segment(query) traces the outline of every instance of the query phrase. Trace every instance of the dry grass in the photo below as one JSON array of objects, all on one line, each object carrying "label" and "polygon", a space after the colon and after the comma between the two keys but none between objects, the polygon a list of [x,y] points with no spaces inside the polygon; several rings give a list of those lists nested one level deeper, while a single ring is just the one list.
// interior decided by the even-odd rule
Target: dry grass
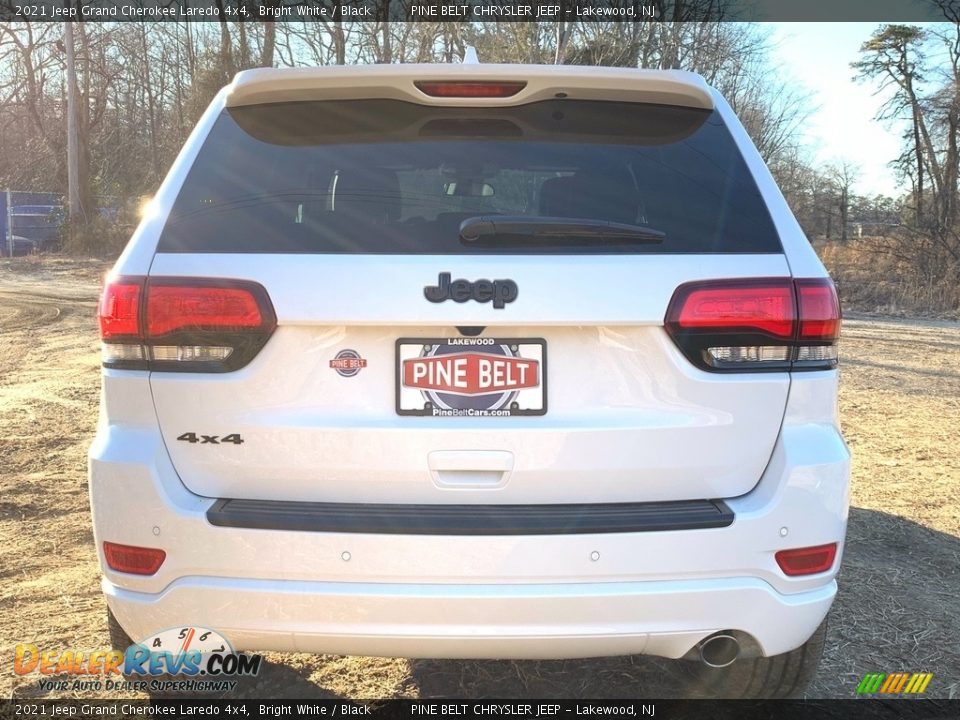
[{"label": "dry grass", "polygon": [[[841,402],[845,432],[854,454],[853,504],[839,597],[833,611],[824,664],[810,694],[816,697],[851,697],[861,676],[868,671],[929,671],[935,674],[926,694],[936,697],[960,697],[960,511],[960,462],[956,447],[960,420],[960,325],[949,323],[848,318],[844,329]],[[85,456],[96,423],[99,361],[93,312],[99,279],[106,266],[98,261],[0,260],[0,516],[0,657],[10,660],[15,643],[32,642],[54,649],[98,649],[105,645],[104,610],[87,506]],[[597,661],[515,662],[417,661],[269,653],[267,669],[253,682],[239,688],[242,696],[309,697],[655,697],[676,694],[675,665],[663,660],[631,657]],[[0,696],[38,696],[35,678],[13,677],[9,663],[0,677]]]},{"label": "dry grass", "polygon": [[830,272],[838,288],[843,306],[847,310],[901,317],[929,317],[960,320],[960,282],[955,273],[942,273],[938,267],[937,278],[920,270],[915,262],[908,262],[878,250],[889,242],[882,238],[865,238],[846,243],[818,241],[814,244],[819,256]]}]

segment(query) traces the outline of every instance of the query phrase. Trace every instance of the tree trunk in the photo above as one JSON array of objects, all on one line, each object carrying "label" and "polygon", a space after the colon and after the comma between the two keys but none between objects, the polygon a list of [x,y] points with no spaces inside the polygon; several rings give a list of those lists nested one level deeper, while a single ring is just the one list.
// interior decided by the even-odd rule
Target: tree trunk
[{"label": "tree trunk", "polygon": [[77,81],[74,24],[68,21],[64,26],[64,42],[66,57],[67,95],[67,161],[69,216],[71,223],[71,234],[88,221],[88,211],[91,206],[89,182],[89,160],[87,156],[85,139],[82,135],[85,124],[85,115],[80,108],[81,98]]},{"label": "tree trunk", "polygon": [[847,188],[843,188],[841,192],[840,202],[841,238],[841,242],[846,244],[848,240],[848,223],[849,203],[848,192]]},{"label": "tree trunk", "polygon": [[919,125],[915,114],[913,120],[914,149],[916,160],[916,178],[914,203],[918,221],[922,223],[923,214],[924,176],[925,172],[923,158],[923,152],[920,138]]},{"label": "tree trunk", "polygon": [[77,87],[75,65],[75,49],[73,23],[67,21],[64,25],[64,42],[66,58],[67,92],[67,165],[68,209],[72,233],[85,216],[81,201],[79,190],[78,124],[77,119]]},{"label": "tree trunk", "polygon": [[249,67],[250,58],[249,45],[247,37],[246,26],[244,22],[238,22],[237,26],[239,30],[239,54],[240,56],[237,65],[237,70],[243,70]]},{"label": "tree trunk", "polygon": [[336,65],[345,65],[346,55],[346,44],[345,33],[343,29],[342,20],[338,18],[334,23],[333,36],[335,48]]},{"label": "tree trunk", "polygon": [[385,2],[385,18],[381,25],[382,43],[381,62],[385,64],[390,64],[393,60],[392,43],[391,41],[389,17],[389,2]]},{"label": "tree trunk", "polygon": [[557,41],[554,62],[555,65],[560,65],[564,64],[569,33],[566,22],[562,21],[557,23]]},{"label": "tree trunk", "polygon": [[152,85],[150,72],[151,64],[148,59],[148,50],[146,34],[146,23],[140,23],[141,47],[143,54],[144,91],[147,97],[150,129],[149,141],[151,157],[151,164],[154,178],[159,178],[161,173],[160,165],[157,148],[157,135],[156,104]]},{"label": "tree trunk", "polygon": [[265,31],[264,42],[260,58],[259,67],[273,67],[274,61],[274,55],[276,40],[276,27],[274,22],[270,21],[265,23]]},{"label": "tree trunk", "polygon": [[90,171],[91,161],[89,140],[91,128],[90,111],[90,100],[91,96],[90,47],[89,38],[86,32],[84,23],[77,23],[77,27],[83,52],[83,92],[78,94],[78,110],[77,115],[78,125],[79,189],[84,216],[88,222],[91,218],[91,213],[95,212],[95,200],[93,196],[92,180]]},{"label": "tree trunk", "polygon": [[220,12],[220,39],[219,58],[221,70],[226,77],[232,77],[236,71],[232,49],[232,41],[225,15],[224,5],[222,0],[216,0],[216,4]]}]

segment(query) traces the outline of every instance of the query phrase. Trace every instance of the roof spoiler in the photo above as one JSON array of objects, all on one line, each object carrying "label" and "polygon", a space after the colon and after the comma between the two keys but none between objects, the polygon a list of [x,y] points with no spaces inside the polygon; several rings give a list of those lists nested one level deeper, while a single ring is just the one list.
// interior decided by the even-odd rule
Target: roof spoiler
[{"label": "roof spoiler", "polygon": [[[227,90],[225,103],[229,107],[269,103],[338,99],[391,99],[436,106],[510,106],[557,98],[646,103],[713,109],[714,101],[711,89],[699,75],[690,72],[576,66],[469,64],[434,65],[397,64],[392,65],[329,66],[316,68],[258,69],[239,72]],[[522,90],[509,97],[432,97],[418,89],[417,82],[443,82],[518,81],[525,83]]]}]

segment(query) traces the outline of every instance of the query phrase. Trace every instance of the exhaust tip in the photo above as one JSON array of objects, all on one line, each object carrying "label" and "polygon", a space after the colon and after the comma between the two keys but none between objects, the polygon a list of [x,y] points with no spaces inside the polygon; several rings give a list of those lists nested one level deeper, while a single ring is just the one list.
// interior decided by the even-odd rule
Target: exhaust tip
[{"label": "exhaust tip", "polygon": [[718,668],[726,667],[734,663],[740,655],[740,642],[728,631],[723,631],[708,637],[699,644],[699,653],[701,661],[709,667]]}]

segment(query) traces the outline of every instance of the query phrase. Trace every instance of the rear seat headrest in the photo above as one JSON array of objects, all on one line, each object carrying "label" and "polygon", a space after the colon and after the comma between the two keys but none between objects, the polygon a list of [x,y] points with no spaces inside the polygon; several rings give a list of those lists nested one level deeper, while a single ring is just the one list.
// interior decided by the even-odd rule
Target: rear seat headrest
[{"label": "rear seat headrest", "polygon": [[581,173],[549,179],[541,184],[539,209],[542,216],[589,218],[629,224],[636,223],[640,207],[640,196],[629,173],[616,171],[608,173]]},{"label": "rear seat headrest", "polygon": [[333,189],[331,208],[335,214],[350,214],[368,220],[382,222],[399,220],[401,212],[401,196],[396,172],[379,168],[363,168],[346,172],[339,171]]}]

